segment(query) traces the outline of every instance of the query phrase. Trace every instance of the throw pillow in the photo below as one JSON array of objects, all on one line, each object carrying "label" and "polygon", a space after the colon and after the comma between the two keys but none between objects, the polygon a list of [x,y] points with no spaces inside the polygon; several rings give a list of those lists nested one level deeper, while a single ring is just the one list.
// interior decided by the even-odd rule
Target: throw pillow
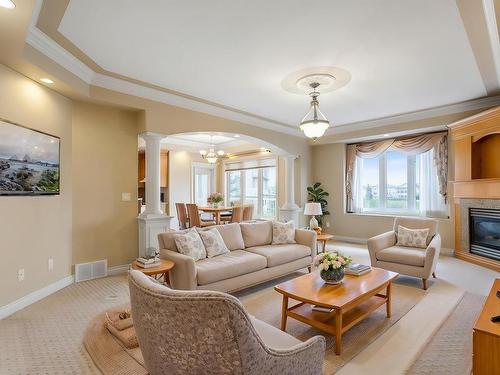
[{"label": "throw pillow", "polygon": [[427,248],[426,240],[429,233],[429,229],[412,229],[406,228],[400,225],[398,225],[397,241],[397,245],[402,246],[422,248]]},{"label": "throw pillow", "polygon": [[207,257],[210,258],[215,256],[224,254],[230,252],[225,243],[221,235],[217,229],[214,228],[209,230],[204,231],[200,231],[199,234],[205,246]]},{"label": "throw pillow", "polygon": [[294,222],[290,221],[285,223],[277,221],[273,221],[273,235],[272,244],[291,244],[296,243],[295,238],[295,231]]},{"label": "throw pillow", "polygon": [[207,257],[206,250],[204,246],[200,236],[195,228],[192,228],[185,233],[181,234],[175,234],[174,237],[175,243],[179,253],[192,257],[196,261]]}]

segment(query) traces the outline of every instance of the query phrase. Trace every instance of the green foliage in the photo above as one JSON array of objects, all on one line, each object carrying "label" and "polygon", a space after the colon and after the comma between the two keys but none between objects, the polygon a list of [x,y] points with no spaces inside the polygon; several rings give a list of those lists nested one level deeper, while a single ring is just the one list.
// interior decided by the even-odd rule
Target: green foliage
[{"label": "green foliage", "polygon": [[317,182],[312,186],[307,187],[308,197],[308,202],[320,203],[322,209],[323,215],[316,216],[316,220],[317,219],[320,226],[322,226],[323,216],[330,214],[327,208],[328,203],[326,199],[330,194],[322,189],[320,182]]},{"label": "green foliage", "polygon": [[41,177],[37,185],[42,191],[57,191],[59,188],[59,175],[57,170],[51,170],[47,169],[42,172]]}]

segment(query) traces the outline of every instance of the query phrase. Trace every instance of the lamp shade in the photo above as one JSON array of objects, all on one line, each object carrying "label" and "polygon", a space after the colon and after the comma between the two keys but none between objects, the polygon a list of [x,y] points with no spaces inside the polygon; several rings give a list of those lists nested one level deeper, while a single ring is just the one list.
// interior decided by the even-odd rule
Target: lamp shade
[{"label": "lamp shade", "polygon": [[304,215],[309,215],[313,216],[318,215],[322,215],[323,213],[322,214],[321,204],[319,203],[306,203],[305,206],[304,211]]}]

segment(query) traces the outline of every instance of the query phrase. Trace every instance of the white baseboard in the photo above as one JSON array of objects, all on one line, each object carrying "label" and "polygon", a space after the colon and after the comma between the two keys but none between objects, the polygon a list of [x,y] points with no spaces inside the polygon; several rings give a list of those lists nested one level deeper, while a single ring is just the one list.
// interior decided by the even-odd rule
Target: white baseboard
[{"label": "white baseboard", "polygon": [[454,256],[454,254],[455,250],[450,248],[443,248],[442,246],[440,253],[440,254],[448,256]]},{"label": "white baseboard", "polygon": [[74,275],[70,275],[62,279],[50,284],[43,288],[30,293],[27,295],[6,305],[0,307],[0,320],[5,318],[10,315],[40,300],[62,289],[67,286],[71,285],[74,281]]},{"label": "white baseboard", "polygon": [[368,239],[355,237],[342,236],[334,235],[334,240],[346,242],[351,243],[366,244]]},{"label": "white baseboard", "polygon": [[122,265],[121,265],[110,267],[108,269],[107,275],[110,276],[116,275],[120,274],[125,273],[130,269],[130,264],[124,264]]}]

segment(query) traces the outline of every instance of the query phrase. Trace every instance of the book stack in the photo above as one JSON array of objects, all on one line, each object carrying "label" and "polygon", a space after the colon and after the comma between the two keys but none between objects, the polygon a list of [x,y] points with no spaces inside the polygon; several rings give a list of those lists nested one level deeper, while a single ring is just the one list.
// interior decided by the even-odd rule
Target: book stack
[{"label": "book stack", "polygon": [[143,257],[139,257],[136,261],[138,266],[142,268],[150,268],[155,267],[160,265],[160,260],[158,257],[150,258],[148,259]]},{"label": "book stack", "polygon": [[371,267],[367,265],[357,264],[358,263],[353,263],[344,269],[344,273],[348,275],[350,275],[359,276],[367,273],[371,271]]}]

